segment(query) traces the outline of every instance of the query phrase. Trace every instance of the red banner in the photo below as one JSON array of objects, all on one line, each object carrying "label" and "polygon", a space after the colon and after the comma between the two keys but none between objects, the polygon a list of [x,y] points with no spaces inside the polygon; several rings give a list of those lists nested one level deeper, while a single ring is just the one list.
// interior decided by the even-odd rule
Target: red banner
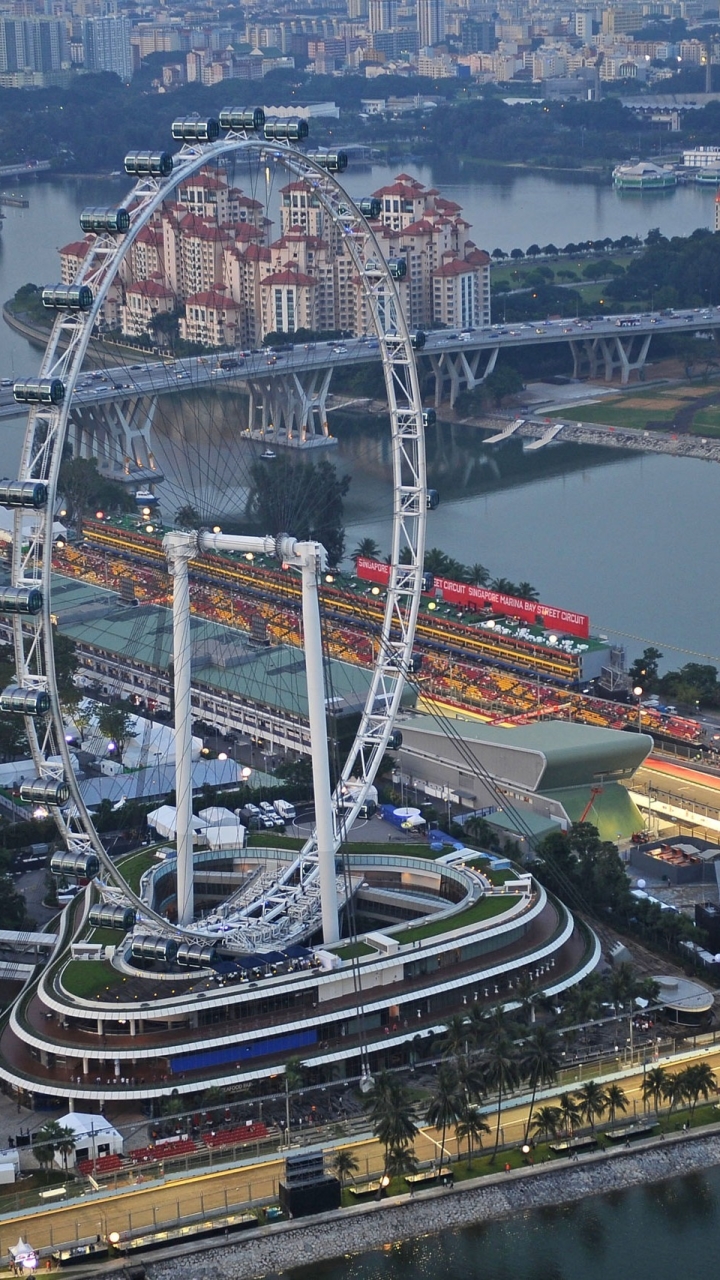
[{"label": "red banner", "polygon": [[[489,589],[435,576],[431,590],[424,593],[439,598],[447,603],[478,610],[490,607],[496,613],[514,617],[532,626],[543,625],[549,630],[585,638],[589,638],[589,616],[497,592]],[[387,564],[363,557],[358,557],[356,565],[357,576],[363,580],[385,585],[389,582],[390,568]]]}]

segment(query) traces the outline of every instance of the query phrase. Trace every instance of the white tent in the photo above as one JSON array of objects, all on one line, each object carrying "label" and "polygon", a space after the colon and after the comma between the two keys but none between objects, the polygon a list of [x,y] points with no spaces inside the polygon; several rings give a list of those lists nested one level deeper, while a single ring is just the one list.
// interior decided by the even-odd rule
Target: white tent
[{"label": "white tent", "polygon": [[[116,1128],[103,1115],[77,1112],[70,1112],[59,1120],[60,1127],[72,1130],[75,1141],[75,1149],[69,1160],[69,1164],[76,1164],[85,1160],[94,1160],[107,1155],[123,1155],[123,1138]],[[64,1168],[64,1162],[62,1154],[57,1151],[54,1158],[57,1165]]]},{"label": "white tent", "polygon": [[205,833],[206,840],[211,849],[232,848],[244,848],[246,841],[246,829],[237,819],[233,818],[232,822],[208,828]]},{"label": "white tent", "polygon": [[235,825],[236,821],[236,815],[230,810],[224,807],[218,806],[212,806],[199,811],[198,816],[208,828],[221,826],[226,824]]},{"label": "white tent", "polygon": [[20,1237],[16,1246],[10,1246],[9,1251],[15,1266],[24,1268],[27,1272],[32,1272],[36,1270],[38,1263],[38,1257],[34,1249]]},{"label": "white tent", "polygon": [[[175,839],[177,826],[177,811],[175,806],[163,805],[147,815],[148,826],[153,828],[162,839]],[[192,823],[193,830],[196,836],[204,831],[205,825],[199,818],[193,817]]]}]

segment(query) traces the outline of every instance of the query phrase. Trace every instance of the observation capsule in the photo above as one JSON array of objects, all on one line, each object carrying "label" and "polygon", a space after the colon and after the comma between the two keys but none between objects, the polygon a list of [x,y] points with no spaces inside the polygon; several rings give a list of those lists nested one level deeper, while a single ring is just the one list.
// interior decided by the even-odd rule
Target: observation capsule
[{"label": "observation capsule", "polygon": [[177,955],[178,944],[174,939],[158,935],[143,935],[133,937],[131,950],[132,958],[139,959],[161,960],[167,963],[173,963]]},{"label": "observation capsule", "polygon": [[65,386],[61,379],[57,378],[50,379],[26,379],[15,383],[13,387],[13,395],[16,402],[21,403],[35,403],[57,405],[63,401],[65,394]]},{"label": "observation capsule", "polygon": [[437,420],[437,415],[435,409],[431,408],[423,410],[422,419],[423,417],[423,426],[426,428],[434,426]]},{"label": "observation capsule", "polygon": [[22,508],[36,510],[42,509],[47,504],[47,483],[38,481],[18,481],[1,480],[0,485],[0,504],[8,508]]},{"label": "observation capsule", "polygon": [[87,881],[93,879],[99,874],[100,864],[98,856],[94,853],[87,854],[62,851],[52,855],[50,866],[51,873],[55,875],[74,875],[77,879]]},{"label": "observation capsule", "polygon": [[401,732],[395,729],[389,736],[386,749],[395,751],[401,748],[403,741],[403,737]]},{"label": "observation capsule", "polygon": [[130,151],[125,157],[124,162],[125,172],[130,175],[144,176],[168,177],[173,171],[173,157],[167,152],[154,152],[146,150]]},{"label": "observation capsule", "polygon": [[434,574],[425,571],[422,576],[422,592],[426,594],[431,592],[434,587],[435,579]]},{"label": "observation capsule", "polygon": [[10,685],[4,689],[0,695],[0,711],[39,717],[48,713],[50,709],[50,697],[46,690],[35,689],[16,685]]},{"label": "observation capsule", "polygon": [[411,340],[411,344],[414,350],[422,350],[426,344],[426,336],[425,332],[421,330],[418,330],[410,334]]},{"label": "observation capsule", "polygon": [[394,258],[388,260],[388,268],[391,276],[395,279],[399,280],[405,278],[407,271],[407,263],[405,258]]},{"label": "observation capsule", "polygon": [[22,800],[37,803],[44,803],[59,806],[64,804],[68,801],[70,793],[66,783],[44,778],[38,778],[31,782],[20,786],[20,796]]},{"label": "observation capsule", "polygon": [[427,510],[435,510],[439,506],[440,500],[440,496],[438,490],[432,488],[427,490]]},{"label": "observation capsule", "polygon": [[219,112],[219,124],[221,129],[236,131],[261,131],[265,125],[265,111],[260,107],[252,109],[240,108],[225,108]]},{"label": "observation capsule", "polygon": [[93,301],[93,291],[88,285],[70,285],[59,284],[42,288],[42,304],[46,308],[81,311],[86,311],[91,308]]},{"label": "observation capsule", "polygon": [[191,968],[203,968],[211,964],[215,957],[216,949],[214,945],[206,943],[183,941],[178,945],[176,958],[178,964]]},{"label": "observation capsule", "polygon": [[423,654],[412,654],[408,663],[408,670],[410,674],[416,674],[421,671],[423,663]]},{"label": "observation capsule", "polygon": [[218,120],[214,118],[203,118],[192,116],[185,118],[180,118],[173,121],[171,128],[172,136],[176,141],[193,142],[206,142],[211,143],[219,139],[220,127]]},{"label": "observation capsule", "polygon": [[89,913],[89,923],[96,927],[104,927],[127,931],[133,927],[136,917],[136,913],[132,908],[106,903],[92,906]]},{"label": "observation capsule", "polygon": [[308,153],[308,159],[330,172],[342,172],[347,168],[348,162],[348,158],[346,152],[312,152]]},{"label": "observation capsule", "polygon": [[37,615],[41,611],[43,603],[43,596],[41,590],[35,587],[9,587],[0,588],[0,613],[18,615]]},{"label": "observation capsule", "polygon": [[308,137],[309,131],[307,121],[303,119],[296,120],[279,120],[266,122],[264,126],[264,136],[267,141],[299,141]]},{"label": "observation capsule", "polygon": [[92,233],[108,233],[115,234],[128,232],[130,225],[130,214],[125,208],[102,207],[87,207],[80,213],[80,223],[82,231]]},{"label": "observation capsule", "polygon": [[361,214],[366,218],[372,220],[379,218],[382,210],[382,204],[380,199],[373,197],[361,198],[356,204]]}]

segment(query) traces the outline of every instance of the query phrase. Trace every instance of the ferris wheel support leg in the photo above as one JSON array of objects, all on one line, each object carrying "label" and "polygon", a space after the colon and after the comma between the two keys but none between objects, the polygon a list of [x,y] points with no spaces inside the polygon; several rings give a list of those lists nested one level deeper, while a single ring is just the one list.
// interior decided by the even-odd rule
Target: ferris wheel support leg
[{"label": "ferris wheel support leg", "polygon": [[296,551],[301,553],[302,563],[301,571],[304,643],[310,729],[312,748],[312,764],[317,846],[321,896],[323,940],[326,945],[337,942],[339,938],[335,860],[335,844],[329,762],[323,656],[318,591],[318,560],[316,544],[296,544]]},{"label": "ferris wheel support leg", "polygon": [[177,882],[177,910],[178,924],[185,926],[192,924],[194,913],[192,796],[191,652],[189,561],[197,552],[196,535],[180,533],[166,535],[164,545],[173,579],[173,632],[176,816]]}]

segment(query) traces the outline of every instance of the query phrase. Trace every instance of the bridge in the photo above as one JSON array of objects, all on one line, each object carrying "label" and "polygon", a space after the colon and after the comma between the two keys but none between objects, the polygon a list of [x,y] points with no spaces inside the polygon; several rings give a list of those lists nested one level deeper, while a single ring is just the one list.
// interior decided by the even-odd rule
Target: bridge
[{"label": "bridge", "polygon": [[38,161],[28,161],[14,165],[0,166],[0,179],[20,176],[29,177],[40,172],[50,171],[51,163],[48,159]]},{"label": "bridge", "polygon": [[[327,423],[327,401],[333,370],[379,361],[379,340],[363,337],[337,341],[298,344],[290,351],[261,350],[212,354],[174,360],[151,357],[148,363],[118,364],[104,370],[89,370],[80,377],[74,392],[69,436],[75,456],[94,456],[108,473],[121,471],[136,480],[152,478],[156,470],[151,441],[152,425],[159,397],[212,387],[237,389],[249,397],[247,438],[269,445],[311,448],[335,445]],[[602,376],[608,384],[619,371],[621,385],[627,385],[631,373],[643,370],[654,334],[712,332],[720,328],[719,306],[692,310],[493,325],[487,329],[458,332],[430,331],[418,356],[421,378],[437,406],[447,401],[452,408],[461,392],[477,388],[493,370],[500,351],[553,343],[567,343],[572,351],[574,378]],[[26,411],[13,401],[9,379],[0,389],[0,420],[16,417]],[[512,434],[509,428],[498,439]]]}]

